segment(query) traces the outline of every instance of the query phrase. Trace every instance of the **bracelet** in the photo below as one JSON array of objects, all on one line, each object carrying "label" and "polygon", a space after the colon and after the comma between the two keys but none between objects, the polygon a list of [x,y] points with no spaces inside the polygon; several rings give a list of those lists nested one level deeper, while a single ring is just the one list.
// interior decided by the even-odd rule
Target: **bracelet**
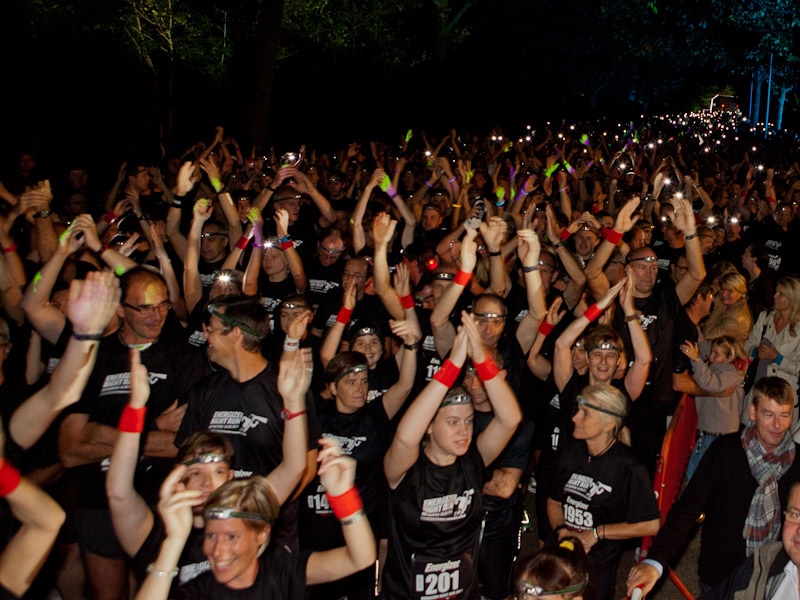
[{"label": "bracelet", "polygon": [[33,215],[35,219],[46,218],[50,216],[51,212],[50,210],[46,209],[38,212]]},{"label": "bracelet", "polygon": [[173,208],[180,209],[182,208],[182,206],[181,202],[177,201],[173,201],[170,206]]},{"label": "bracelet", "polygon": [[601,234],[604,239],[610,243],[616,246],[621,240],[624,234],[612,228],[608,228],[603,230]]},{"label": "bracelet", "polygon": [[694,239],[698,237],[698,233],[696,231],[694,234],[684,235],[684,241],[688,241]]},{"label": "bracelet", "polygon": [[290,411],[284,407],[280,413],[282,420],[287,421],[291,420],[302,415],[306,414],[306,408],[294,413]]},{"label": "bracelet", "polygon": [[462,206],[462,204],[458,204],[454,203],[450,205],[452,206],[450,207],[455,208],[461,208]]},{"label": "bracelet", "polygon": [[554,533],[556,533],[557,534],[560,530],[565,529],[569,528],[568,527],[565,523],[561,523],[554,528]]},{"label": "bracelet", "polygon": [[403,343],[403,348],[407,350],[412,350],[410,351],[416,350],[420,347],[422,343],[421,341],[417,341],[416,343],[410,344]]},{"label": "bracelet", "polygon": [[529,192],[527,192],[523,189],[521,189],[519,193],[525,197],[529,196]]},{"label": "bracelet", "polygon": [[563,192],[568,189],[566,186],[562,188],[559,188],[559,193]]},{"label": "bracelet", "polygon": [[448,183],[452,183],[451,184],[455,182],[456,181],[456,177],[454,175],[452,178],[448,180]]},{"label": "bracelet", "polygon": [[363,509],[358,511],[352,515],[346,518],[340,520],[340,525],[345,526],[350,525],[360,520],[365,514]]},{"label": "bracelet", "polygon": [[10,494],[17,488],[21,480],[21,476],[18,470],[5,460],[4,459],[0,468],[0,497],[4,497]]},{"label": "bracelet", "polygon": [[341,520],[354,516],[358,512],[363,510],[363,503],[358,492],[357,488],[354,486],[339,496],[333,496],[326,492],[328,502],[336,517]]},{"label": "bracelet", "polygon": [[122,432],[137,433],[143,432],[145,419],[146,407],[136,408],[132,407],[130,404],[126,404],[119,421],[118,429]]},{"label": "bracelet", "polygon": [[[110,211],[102,216],[102,220],[108,223],[109,225],[114,223],[117,220],[118,216],[112,211]],[[178,203],[178,206],[180,206],[180,203]],[[173,203],[174,205],[174,200]]]},{"label": "bracelet", "polygon": [[300,338],[292,338],[287,335],[285,338],[283,348],[284,351],[292,352],[297,350],[299,348]]},{"label": "bracelet", "polygon": [[528,273],[539,270],[539,265],[537,264],[535,265],[527,266],[523,266],[522,269],[523,273]]},{"label": "bracelet", "polygon": [[73,333],[72,337],[78,341],[99,341],[103,339],[104,335],[103,333],[89,334],[85,334]]},{"label": "bracelet", "polygon": [[590,306],[584,313],[584,317],[588,319],[590,323],[596,320],[605,310],[601,308],[595,303]]},{"label": "bracelet", "polygon": [[337,315],[336,322],[346,325],[348,324],[352,315],[353,309],[349,309],[343,306],[340,310]]},{"label": "bracelet", "polygon": [[428,188],[432,188],[434,186],[427,180],[426,179],[425,184]]},{"label": "bracelet", "polygon": [[491,257],[497,257],[502,255],[502,251],[497,251],[495,252],[488,252],[488,256]]},{"label": "bracelet", "polygon": [[492,379],[499,373],[500,369],[488,355],[482,363],[473,363],[476,373],[481,380],[482,381],[487,381]]},{"label": "bracelet", "polygon": [[0,248],[0,253],[5,254],[9,254],[14,252],[17,251],[17,245],[18,244],[14,243],[12,245],[7,248]]},{"label": "bracelet", "polygon": [[545,336],[550,334],[554,328],[554,324],[550,323],[546,321],[542,321],[539,327],[539,333]]},{"label": "bracelet", "polygon": [[633,315],[627,315],[625,318],[625,322],[639,321],[639,317],[638,313],[634,313]]},{"label": "bracelet", "polygon": [[212,177],[211,182],[212,186],[217,193],[221,193],[224,188],[221,181],[219,179],[213,178]]},{"label": "bracelet", "polygon": [[564,242],[568,240],[571,236],[572,235],[568,229],[567,226],[560,231],[559,238]]},{"label": "bracelet", "polygon": [[472,273],[466,271],[460,270],[456,275],[453,280],[455,284],[465,286],[469,284],[472,278]]},{"label": "bracelet", "polygon": [[415,304],[414,302],[414,298],[412,294],[407,294],[407,295],[400,297],[401,306],[404,310],[413,309]]},{"label": "bracelet", "polygon": [[598,540],[600,539],[597,532],[597,527],[594,527],[592,531],[595,539]]},{"label": "bracelet", "polygon": [[237,242],[235,247],[241,250],[245,250],[250,239],[246,236],[242,235]]},{"label": "bracelet", "polygon": [[564,242],[560,240],[555,244],[554,245],[554,249],[558,250],[560,248],[564,246]]},{"label": "bracelet", "polygon": [[172,579],[178,575],[179,571],[178,567],[175,567],[169,571],[162,571],[156,568],[155,563],[150,563],[146,569],[147,574],[151,574],[157,577],[164,578],[164,577]]},{"label": "bracelet", "polygon": [[281,250],[286,250],[290,248],[294,248],[294,244],[290,237],[289,239],[285,241],[281,240],[280,242],[280,246]]},{"label": "bracelet", "polygon": [[433,379],[444,385],[449,389],[453,386],[461,371],[461,368],[454,365],[448,358],[442,365],[441,367],[433,377]]}]

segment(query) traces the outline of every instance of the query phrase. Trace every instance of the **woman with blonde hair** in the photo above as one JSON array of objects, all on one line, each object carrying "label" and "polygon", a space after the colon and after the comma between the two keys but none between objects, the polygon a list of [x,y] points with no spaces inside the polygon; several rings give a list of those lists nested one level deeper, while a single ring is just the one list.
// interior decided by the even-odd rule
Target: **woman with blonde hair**
[{"label": "woman with blonde hair", "polygon": [[747,339],[753,324],[752,314],[747,303],[747,279],[737,272],[726,272],[718,278],[719,290],[715,304],[712,312],[702,329],[705,339],[711,339],[727,335],[732,337],[743,343]]},{"label": "woman with blonde hair", "polygon": [[578,396],[574,422],[573,443],[562,450],[556,469],[555,484],[549,491],[547,510],[548,521],[560,540],[568,536],[577,537],[588,555],[590,579],[584,598],[601,600],[613,598],[619,559],[622,549],[621,540],[656,535],[660,525],[660,515],[647,471],[622,441],[626,433],[623,428],[627,401],[623,393],[608,383],[586,386]]},{"label": "woman with blonde hair", "polygon": [[[798,389],[798,373],[800,369],[800,307],[800,279],[793,277],[783,277],[777,281],[774,297],[773,310],[761,312],[745,344],[745,352],[753,361],[758,360],[754,382],[765,376],[777,376],[787,381],[793,391]],[[792,432],[796,434],[798,414],[795,406],[793,419]],[[745,398],[745,407],[749,407],[752,397],[752,390]],[[743,414],[742,423],[747,424],[749,415]]]}]

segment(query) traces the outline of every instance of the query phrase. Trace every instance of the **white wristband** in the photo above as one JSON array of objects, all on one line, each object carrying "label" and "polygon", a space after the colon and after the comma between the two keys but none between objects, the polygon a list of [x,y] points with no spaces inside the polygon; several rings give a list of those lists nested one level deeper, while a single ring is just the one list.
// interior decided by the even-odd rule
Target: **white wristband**
[{"label": "white wristband", "polygon": [[291,338],[287,335],[284,342],[283,350],[291,352],[299,350],[299,345],[300,339]]}]

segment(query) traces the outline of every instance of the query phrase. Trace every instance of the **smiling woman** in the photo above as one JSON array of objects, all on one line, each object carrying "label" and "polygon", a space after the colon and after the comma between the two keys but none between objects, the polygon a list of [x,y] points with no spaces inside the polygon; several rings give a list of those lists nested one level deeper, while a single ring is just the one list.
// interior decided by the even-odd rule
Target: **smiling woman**
[{"label": "smiling woman", "polygon": [[560,540],[569,535],[577,537],[588,555],[590,576],[588,596],[600,600],[613,598],[619,557],[622,550],[621,540],[657,534],[660,523],[659,512],[648,474],[626,445],[618,443],[626,410],[626,399],[620,391],[607,384],[597,384],[585,387],[577,399],[576,411],[573,417],[575,442],[563,450],[557,464],[554,485],[549,491],[547,510],[549,523]]}]

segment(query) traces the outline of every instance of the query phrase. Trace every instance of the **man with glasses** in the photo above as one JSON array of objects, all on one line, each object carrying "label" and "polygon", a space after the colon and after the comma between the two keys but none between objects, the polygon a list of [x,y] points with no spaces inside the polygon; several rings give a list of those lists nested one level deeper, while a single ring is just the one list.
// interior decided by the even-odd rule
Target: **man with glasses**
[{"label": "man with glasses", "polygon": [[341,230],[337,228],[331,228],[322,235],[318,242],[313,257],[304,263],[308,284],[307,297],[315,308],[324,304],[330,297],[339,295],[344,265],[344,258],[346,247]]},{"label": "man with glasses", "polygon": [[[722,436],[713,442],[701,460],[697,470],[681,496],[671,509],[644,562],[631,570],[627,584],[629,595],[639,585],[647,595],[663,572],[681,552],[701,514],[705,513],[698,564],[701,586],[701,600],[717,599],[715,588],[748,556],[779,538],[782,512],[788,505],[789,488],[800,478],[800,453],[790,434],[794,395],[788,383],[777,377],[763,377],[753,387],[753,401],[749,410],[750,424],[741,432]],[[747,598],[764,598],[757,594]]]},{"label": "man with glasses", "polygon": [[[355,287],[356,303],[350,321],[354,323],[363,323],[368,322],[376,324],[385,331],[389,330],[388,320],[389,316],[378,296],[372,293],[366,293],[367,286],[372,283],[369,264],[366,257],[361,256],[349,259],[345,262],[341,280],[341,289],[345,291],[350,285]],[[342,305],[342,295],[338,293],[318,308],[313,324],[312,333],[319,337],[335,323],[339,310]]]},{"label": "man with glasses", "polygon": [[121,299],[117,313],[122,323],[117,333],[101,340],[96,364],[82,397],[68,412],[59,429],[59,451],[63,465],[69,469],[77,487],[76,507],[74,513],[75,526],[93,596],[100,599],[123,598],[127,584],[125,555],[115,536],[105,493],[105,476],[111,452],[119,434],[117,425],[130,393],[130,348],[139,348],[142,364],[148,369],[151,392],[146,418],[141,460],[137,472],[137,491],[151,504],[155,503],[161,480],[171,469],[171,458],[175,456],[174,438],[186,408],[177,404],[199,376],[199,362],[190,359],[182,336],[164,334],[171,306],[165,283],[160,274],[145,267],[136,267],[121,277]]},{"label": "man with glasses", "polygon": [[[282,462],[283,456],[282,442],[285,422],[306,414],[305,410],[298,412],[284,410],[283,401],[278,389],[277,366],[266,359],[261,352],[262,342],[270,330],[266,310],[255,298],[226,298],[208,306],[209,320],[204,328],[209,359],[221,367],[219,371],[208,376],[192,388],[188,395],[188,408],[175,440],[179,445],[194,432],[205,431],[222,434],[232,444],[237,460],[236,465],[238,478],[254,475],[266,476]],[[296,548],[296,533],[297,505],[291,504],[282,513],[279,523],[284,522],[286,526],[272,532],[273,543],[288,544]],[[313,403],[308,402],[309,446],[307,461],[309,467],[299,488],[303,489],[315,475],[316,445],[319,434]]]},{"label": "man with glasses", "polygon": [[764,545],[753,554],[729,576],[719,590],[719,600],[733,600],[737,598],[757,598],[767,600],[796,599],[800,596],[798,592],[798,567],[800,563],[800,482],[795,482],[791,488],[786,510],[783,512],[784,518],[781,541]]}]

